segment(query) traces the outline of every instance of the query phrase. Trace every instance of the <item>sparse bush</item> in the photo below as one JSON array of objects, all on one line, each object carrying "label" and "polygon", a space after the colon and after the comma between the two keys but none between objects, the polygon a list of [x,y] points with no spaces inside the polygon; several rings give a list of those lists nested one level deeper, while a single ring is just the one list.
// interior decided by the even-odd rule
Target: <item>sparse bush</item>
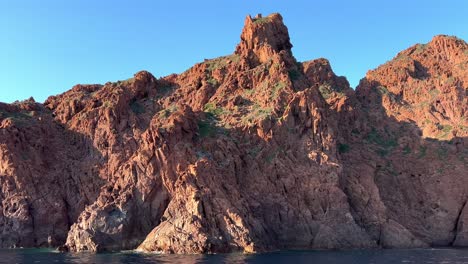
[{"label": "sparse bush", "polygon": [[437,138],[444,139],[442,138],[447,138],[452,131],[453,129],[454,128],[450,125],[442,125],[438,124],[437,127],[441,132],[437,135]]},{"label": "sparse bush", "polygon": [[210,76],[209,77],[206,81],[213,86],[217,86],[218,84],[218,79],[217,81],[214,77]]},{"label": "sparse bush", "polygon": [[452,76],[448,78],[446,82],[446,84],[451,85],[455,83],[456,79]]},{"label": "sparse bush", "polygon": [[271,89],[270,99],[272,100],[276,99],[279,95],[280,91],[286,87],[286,83],[285,83],[281,81],[274,85],[273,89]]},{"label": "sparse bush", "polygon": [[110,101],[106,101],[101,105],[106,108],[110,108],[112,105]]},{"label": "sparse bush", "polygon": [[290,81],[295,81],[299,79],[300,75],[299,71],[295,70],[297,69],[291,69],[293,70],[289,70],[288,72],[289,78],[292,80]]},{"label": "sparse bush", "polygon": [[272,151],[268,152],[267,156],[265,158],[266,162],[271,164],[275,158],[277,158],[279,154],[283,153],[284,154],[285,152],[283,148],[280,147],[278,148],[274,151]]},{"label": "sparse bush", "polygon": [[386,140],[384,138],[375,128],[372,128],[372,129],[368,134],[366,139],[368,142],[376,144],[380,146],[388,148],[389,147],[394,147],[398,145],[395,139],[393,138]]},{"label": "sparse bush", "polygon": [[229,62],[230,61],[235,63],[239,62],[240,58],[240,55],[236,54],[233,55],[216,58],[211,60],[208,60],[204,63],[207,65],[207,69],[210,73],[211,72],[214,70],[223,68],[227,66]]},{"label": "sparse bush", "polygon": [[411,148],[407,145],[406,145],[403,150],[403,154],[406,155],[410,154],[411,152]]},{"label": "sparse bush", "polygon": [[393,165],[390,161],[387,161],[387,162],[385,166],[385,171],[389,173],[390,175],[394,176],[398,176],[398,173]]},{"label": "sparse bush", "polygon": [[157,96],[162,95],[168,94],[170,91],[174,90],[175,86],[161,86],[163,87],[158,87],[157,90]]},{"label": "sparse bush", "polygon": [[427,151],[427,147],[425,146],[420,146],[419,151],[418,158],[422,158],[426,156]]},{"label": "sparse bush", "polygon": [[352,134],[355,135],[359,135],[360,133],[360,132],[357,128],[353,128],[351,131]]},{"label": "sparse bush", "polygon": [[341,154],[346,153],[350,151],[350,146],[346,144],[339,143],[338,146],[338,152]]},{"label": "sparse bush", "polygon": [[168,117],[169,117],[170,114],[176,111],[177,111],[177,106],[173,104],[169,106],[169,107],[158,112],[158,116],[160,119],[164,119]]},{"label": "sparse bush", "polygon": [[262,18],[257,18],[254,20],[254,24],[262,24],[267,23],[271,20],[270,19],[269,17],[260,17]]},{"label": "sparse bush", "polygon": [[223,108],[221,107],[217,107],[215,103],[207,103],[204,107],[204,112],[211,114],[213,116],[218,117],[222,115],[225,112]]},{"label": "sparse bush", "polygon": [[376,152],[379,156],[384,157],[389,154],[389,150],[382,148],[380,148],[376,150]]},{"label": "sparse bush", "polygon": [[198,123],[198,129],[200,137],[204,138],[205,137],[211,137],[215,135],[217,130],[215,126],[208,120],[199,120]]},{"label": "sparse bush", "polygon": [[442,146],[440,146],[437,150],[437,154],[440,159],[446,159],[448,155],[448,149],[446,147]]},{"label": "sparse bush", "polygon": [[375,128],[372,128],[372,129],[368,134],[366,138],[367,141],[378,146],[378,149],[375,151],[381,156],[385,156],[391,152],[398,144],[395,138],[391,138],[385,137],[378,132]]},{"label": "sparse bush", "polygon": [[260,151],[262,149],[258,146],[256,146],[251,148],[246,152],[250,155],[254,157],[256,157]]},{"label": "sparse bush", "polygon": [[196,155],[198,159],[206,158],[211,160],[212,158],[211,154],[207,151],[203,149],[201,150],[196,151]]},{"label": "sparse bush", "polygon": [[318,88],[320,93],[325,100],[327,100],[335,96],[339,98],[344,97],[345,95],[342,91],[341,93],[341,89],[336,87],[331,88],[330,84],[326,83],[319,86],[319,88]]},{"label": "sparse bush", "polygon": [[330,98],[332,96],[332,92],[329,85],[325,84],[324,85],[320,85],[319,87],[319,91],[324,99],[326,100]]},{"label": "sparse bush", "polygon": [[134,100],[130,103],[130,107],[133,112],[138,115],[139,114],[140,114],[145,112],[145,108],[139,103],[137,102],[139,101]]},{"label": "sparse bush", "polygon": [[255,92],[255,90],[253,89],[246,89],[243,91],[244,95],[248,96],[252,96]]},{"label": "sparse bush", "polygon": [[273,108],[269,107],[265,108],[261,108],[258,104],[256,104],[252,107],[252,111],[242,118],[241,120],[245,125],[249,125],[256,122],[256,121],[263,120],[270,116],[271,116],[272,112],[273,112]]},{"label": "sparse bush", "polygon": [[433,89],[428,92],[430,94],[431,98],[431,100],[435,99],[440,93],[440,91],[436,89]]},{"label": "sparse bush", "polygon": [[416,49],[414,53],[414,54],[418,54],[423,52],[425,49],[427,45],[428,44],[417,44]]},{"label": "sparse bush", "polygon": [[389,91],[385,86],[379,86],[378,85],[377,90],[379,93],[379,94],[383,95],[387,95],[391,93]]}]

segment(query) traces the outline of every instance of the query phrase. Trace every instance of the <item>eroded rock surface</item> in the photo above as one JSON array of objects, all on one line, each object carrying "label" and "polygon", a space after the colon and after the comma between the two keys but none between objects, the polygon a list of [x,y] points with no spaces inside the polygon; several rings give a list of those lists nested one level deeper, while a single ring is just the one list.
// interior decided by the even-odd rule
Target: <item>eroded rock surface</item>
[{"label": "eroded rock surface", "polygon": [[344,77],[335,76],[327,59],[319,59],[301,63],[293,57],[288,32],[279,13],[264,17],[247,17],[235,54],[198,63],[180,75],[172,75],[158,79],[143,70],[128,80],[100,85],[77,85],[63,94],[51,97],[42,105],[31,100],[13,104],[0,104],[0,247],[62,246],[65,251],[106,251],[133,249],[171,253],[254,252],[282,249],[315,248],[330,249],[334,248],[413,247],[467,245],[467,196],[468,186],[467,115],[468,50],[466,42],[453,37],[437,36],[428,44],[414,46],[398,54],[396,58],[369,72],[354,92]]}]

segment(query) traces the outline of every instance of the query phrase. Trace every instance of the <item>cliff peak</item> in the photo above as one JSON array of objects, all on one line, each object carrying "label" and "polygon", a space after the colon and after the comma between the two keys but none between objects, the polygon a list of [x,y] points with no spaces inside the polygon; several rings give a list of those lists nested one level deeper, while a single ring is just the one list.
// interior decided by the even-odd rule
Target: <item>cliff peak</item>
[{"label": "cliff peak", "polygon": [[244,27],[241,36],[241,40],[236,49],[235,53],[261,63],[265,61],[275,53],[278,53],[284,50],[290,52],[292,45],[290,41],[288,30],[286,26],[284,25],[282,16],[276,12],[265,17],[259,14],[253,18],[250,15],[246,17]]},{"label": "cliff peak", "polygon": [[467,54],[468,49],[468,45],[465,41],[454,36],[440,35],[436,35],[428,44],[435,52],[440,54],[444,56],[450,60],[456,59],[458,63],[458,61],[462,56]]},{"label": "cliff peak", "polygon": [[462,45],[466,45],[466,42],[463,40],[455,36],[445,35],[441,34],[439,35],[435,35],[431,40],[429,43],[430,44],[436,44],[440,43],[449,44]]}]

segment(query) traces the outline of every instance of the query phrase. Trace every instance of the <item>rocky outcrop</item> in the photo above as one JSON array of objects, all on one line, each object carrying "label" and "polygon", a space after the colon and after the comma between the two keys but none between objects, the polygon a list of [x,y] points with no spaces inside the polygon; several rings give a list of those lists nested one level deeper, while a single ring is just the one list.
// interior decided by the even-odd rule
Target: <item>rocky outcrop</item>
[{"label": "rocky outcrop", "polygon": [[253,18],[250,16],[246,16],[245,23],[241,36],[241,42],[237,47],[235,53],[249,59],[253,64],[264,63],[268,61],[273,55],[283,51],[291,53],[292,44],[291,44],[287,27],[283,23],[283,17],[279,14],[275,13],[265,17],[260,14]]},{"label": "rocky outcrop", "polygon": [[0,103],[0,247],[60,246],[61,250],[98,252],[131,249],[172,253],[257,252],[280,249],[317,248],[325,249],[389,247],[466,246],[467,154],[466,142],[467,80],[467,43],[452,37],[437,36],[427,45],[416,45],[402,52],[393,60],[368,73],[355,92],[344,77],[335,76],[327,59],[319,59],[300,63],[293,57],[288,32],[279,13],[264,17],[247,18],[235,54],[198,63],[184,73],[158,79],[143,70],[130,79],[102,85],[78,85],[63,94],[51,97],[42,105],[31,100],[10,105]]},{"label": "rocky outcrop", "polygon": [[64,127],[53,119],[52,112],[41,105],[32,100],[12,105],[0,104],[0,182],[1,186],[0,199],[1,203],[0,218],[0,247],[54,247],[63,244],[71,224],[76,221],[85,206],[95,200],[103,183],[96,169],[96,165],[101,157],[99,153],[88,143],[89,139]]},{"label": "rocky outcrop", "polygon": [[[350,117],[351,131],[344,136],[346,149],[342,159],[349,169],[345,172],[344,183],[356,216],[362,226],[371,231],[372,237],[382,239],[387,221],[399,222],[402,232],[411,234],[412,240],[403,239],[396,244],[402,247],[413,247],[415,241],[420,241],[432,246],[445,246],[452,245],[457,234],[457,223],[466,199],[467,150],[466,146],[467,128],[466,118],[467,97],[466,72],[461,71],[459,66],[468,63],[467,44],[453,37],[437,36],[428,44],[414,46],[400,53],[391,61],[368,73],[357,88],[352,109],[344,111],[342,115]],[[389,244],[394,247],[395,242]]]},{"label": "rocky outcrop", "polygon": [[430,137],[439,140],[449,140],[455,137],[466,137],[468,130],[468,122],[466,118],[468,111],[468,103],[467,90],[468,76],[466,72],[468,43],[454,37],[441,36],[434,37],[428,44],[418,44],[400,53],[391,61],[368,73],[366,77],[357,90],[357,94],[365,105],[375,103],[380,101],[388,116],[395,118],[399,121],[415,123],[421,131],[424,138]]}]

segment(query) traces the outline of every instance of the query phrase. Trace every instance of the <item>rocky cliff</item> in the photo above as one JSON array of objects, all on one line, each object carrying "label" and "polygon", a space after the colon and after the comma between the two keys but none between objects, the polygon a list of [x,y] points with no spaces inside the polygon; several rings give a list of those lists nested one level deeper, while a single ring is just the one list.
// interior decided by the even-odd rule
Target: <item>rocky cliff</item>
[{"label": "rocky cliff", "polygon": [[130,249],[171,253],[254,252],[282,249],[315,248],[327,249],[342,248],[468,246],[468,150],[467,146],[468,126],[468,45],[462,40],[446,36],[437,36],[428,44],[414,46],[400,53],[392,60],[367,74],[355,91],[351,89],[346,79],[335,75],[328,61],[320,59],[300,63],[293,57],[288,32],[279,13],[264,17],[247,17],[240,42],[232,55],[204,61],[182,73],[158,79],[143,70],[127,80],[101,85],[77,85],[64,94],[49,97],[43,105],[32,100],[11,104],[0,104],[0,247],[58,247],[72,251],[108,251]]}]

